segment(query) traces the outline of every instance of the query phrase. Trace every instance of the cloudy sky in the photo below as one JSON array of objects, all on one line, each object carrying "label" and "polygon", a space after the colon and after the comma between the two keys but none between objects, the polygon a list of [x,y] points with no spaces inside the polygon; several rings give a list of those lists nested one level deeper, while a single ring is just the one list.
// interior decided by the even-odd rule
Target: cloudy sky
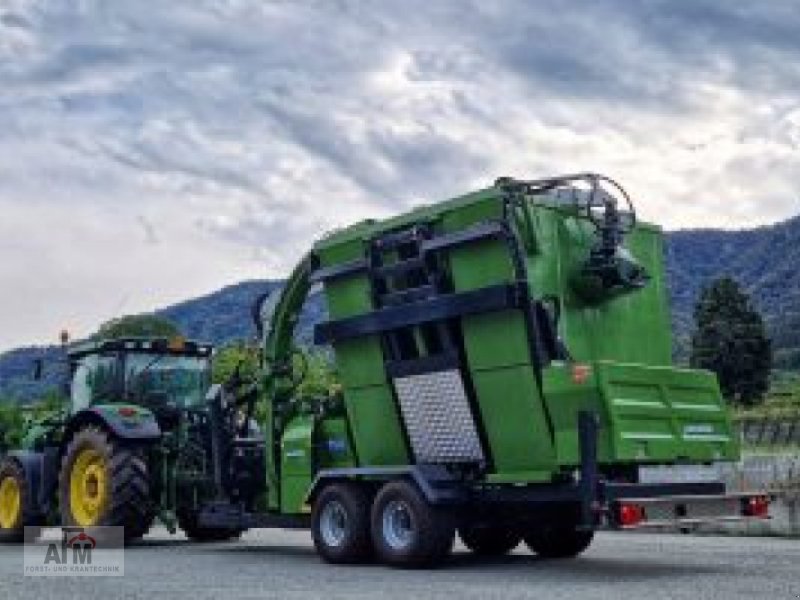
[{"label": "cloudy sky", "polygon": [[0,348],[52,341],[63,326],[81,336],[112,315],[152,309],[247,278],[281,276],[322,231],[368,216],[381,216],[490,183],[498,174],[530,177],[589,169],[613,175],[627,186],[645,217],[671,228],[703,226],[744,227],[773,222],[800,212],[800,0],[745,2],[722,0],[594,0],[590,1],[476,0],[170,0],[0,0]]}]

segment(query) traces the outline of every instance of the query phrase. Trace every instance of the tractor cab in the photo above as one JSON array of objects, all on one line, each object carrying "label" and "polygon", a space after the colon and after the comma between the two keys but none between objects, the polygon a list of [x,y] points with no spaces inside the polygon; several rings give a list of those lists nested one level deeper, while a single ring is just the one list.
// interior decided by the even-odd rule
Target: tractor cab
[{"label": "tractor cab", "polygon": [[172,407],[179,409],[187,409],[202,406],[210,384],[211,362],[213,351],[211,346],[181,339],[169,339],[125,338],[86,343],[73,347],[68,353],[71,372],[71,412],[75,413],[96,404],[123,403],[145,406],[149,408]]}]

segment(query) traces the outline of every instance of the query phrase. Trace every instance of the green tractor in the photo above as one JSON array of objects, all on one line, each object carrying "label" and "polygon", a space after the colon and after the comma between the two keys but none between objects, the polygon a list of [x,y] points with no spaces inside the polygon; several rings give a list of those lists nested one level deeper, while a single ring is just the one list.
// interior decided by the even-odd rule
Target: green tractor
[{"label": "green tractor", "polygon": [[179,339],[130,339],[90,342],[74,346],[67,351],[71,374],[69,407],[28,423],[22,447],[8,451],[0,462],[0,542],[23,541],[25,527],[35,534],[36,528],[49,525],[78,526],[123,526],[126,540],[134,540],[144,535],[157,517],[173,532],[178,524],[193,540],[226,539],[238,536],[240,529],[208,530],[198,526],[192,499],[213,487],[210,454],[211,429],[206,395],[210,387],[212,347]]}]

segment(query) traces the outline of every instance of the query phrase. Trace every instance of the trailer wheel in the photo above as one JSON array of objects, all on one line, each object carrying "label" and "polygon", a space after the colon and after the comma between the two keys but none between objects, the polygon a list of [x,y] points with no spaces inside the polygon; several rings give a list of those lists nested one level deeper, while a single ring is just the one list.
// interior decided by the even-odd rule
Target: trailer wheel
[{"label": "trailer wheel", "polygon": [[372,558],[373,548],[370,536],[369,512],[370,508],[370,496],[364,488],[353,483],[332,483],[321,490],[314,503],[312,513],[312,536],[315,547],[320,556],[327,562],[335,564],[351,564],[365,562]]},{"label": "trailer wheel", "polygon": [[455,519],[452,512],[444,508],[430,505],[415,486],[409,482],[400,480],[387,483],[379,492],[373,504],[371,518],[373,542],[379,556],[386,564],[399,567],[432,567],[442,562],[449,554],[453,545],[455,533]]},{"label": "trailer wheel", "polygon": [[27,500],[27,483],[24,471],[15,460],[7,458],[0,461],[0,543],[20,543],[26,540],[26,527],[28,527],[28,537],[30,541],[37,537],[40,531],[39,524],[26,519],[24,508]]},{"label": "trailer wheel", "polygon": [[123,526],[125,541],[132,541],[141,537],[148,531],[154,518],[154,512],[151,507],[150,486],[147,463],[140,449],[124,444],[100,429],[89,427],[77,432],[70,441],[63,457],[59,477],[59,500],[62,523],[69,526]]},{"label": "trailer wheel", "polygon": [[572,558],[577,556],[586,550],[590,545],[594,536],[594,531],[579,530],[571,525],[548,525],[535,528],[524,535],[523,539],[530,549],[540,557],[549,559]]},{"label": "trailer wheel", "polygon": [[480,523],[466,525],[459,528],[459,536],[466,547],[476,554],[484,556],[500,556],[508,553],[518,546],[522,538],[521,533],[512,527],[501,525]]},{"label": "trailer wheel", "polygon": [[184,532],[189,539],[196,542],[219,542],[237,539],[241,536],[244,530],[234,529],[224,529],[200,527],[197,522],[197,514],[195,511],[183,509],[177,509],[177,517],[178,525]]}]

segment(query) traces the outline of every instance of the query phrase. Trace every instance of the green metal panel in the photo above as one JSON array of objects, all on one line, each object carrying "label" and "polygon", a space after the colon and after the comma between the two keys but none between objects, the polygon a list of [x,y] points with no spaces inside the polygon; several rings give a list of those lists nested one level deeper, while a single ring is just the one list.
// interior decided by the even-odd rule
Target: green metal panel
[{"label": "green metal panel", "polygon": [[296,417],[289,422],[281,439],[281,512],[294,514],[308,512],[309,508],[304,502],[307,493],[317,469],[349,467],[355,465],[355,456],[349,440],[345,419],[341,417],[327,418],[316,424],[312,415],[302,415]]},{"label": "green metal panel", "polygon": [[[384,357],[378,336],[368,336],[341,342],[335,345],[337,364],[345,398],[345,404],[360,464],[373,466],[391,464],[406,464],[408,459],[400,423],[384,368]],[[339,279],[326,283],[326,294],[330,313],[335,318],[343,318],[370,311],[369,287],[366,277],[362,275]]]},{"label": "green metal panel", "polygon": [[354,441],[359,464],[363,466],[399,465],[409,464],[409,458],[392,392],[388,384],[352,389],[345,389],[345,405]]},{"label": "green metal panel", "polygon": [[326,296],[329,315],[333,319],[341,319],[368,312],[371,308],[371,302],[369,285],[367,279],[362,276],[341,278],[326,283]]},{"label": "green metal panel", "polygon": [[580,462],[577,424],[580,411],[593,412],[598,415],[599,421],[598,458],[600,462],[612,462],[611,441],[608,412],[599,392],[594,375],[581,384],[573,380],[572,365],[561,362],[552,364],[542,371],[542,385],[555,434],[555,443],[558,466],[577,466]]},{"label": "green metal panel", "polygon": [[554,468],[555,455],[532,366],[525,365],[476,371],[472,375],[482,419],[489,442],[494,468],[495,479],[514,480],[535,480],[549,477]]},{"label": "green metal panel", "polygon": [[326,239],[330,241],[318,243],[315,247],[315,251],[319,259],[321,266],[325,267],[345,263],[362,258],[364,253],[364,236],[357,233],[360,231],[371,231],[373,222],[369,221],[364,221],[348,229],[351,235],[345,235],[335,234]]},{"label": "green metal panel", "polygon": [[552,365],[543,371],[543,385],[556,433],[558,463],[562,466],[574,466],[580,462],[576,424],[580,410],[591,410],[600,417],[600,434],[598,456],[601,463],[643,463],[705,462],[715,460],[734,460],[738,455],[737,439],[732,431],[728,413],[713,374],[703,371],[607,362],[593,363],[590,376],[580,383],[573,380],[571,365],[560,363]]},{"label": "green metal panel", "polygon": [[321,469],[342,468],[356,466],[356,457],[350,440],[345,418],[336,417],[323,419],[319,424],[316,436],[317,448],[317,467]]},{"label": "green metal panel", "polygon": [[658,229],[648,225],[639,225],[626,239],[626,247],[650,275],[650,280],[644,288],[595,303],[584,301],[575,290],[573,283],[594,241],[593,229],[587,222],[572,215],[570,210],[545,206],[534,206],[532,210],[536,225],[537,248],[528,257],[529,285],[535,297],[556,296],[561,300],[561,317],[559,331],[574,358],[581,361],[608,360],[655,365],[668,365],[671,361],[671,334],[664,278],[662,235]]},{"label": "green metal panel", "polygon": [[442,231],[447,232],[455,232],[480,223],[501,218],[503,210],[502,202],[495,191],[489,190],[474,196],[471,202],[449,207],[441,213]]},{"label": "green metal panel", "polygon": [[739,451],[737,439],[733,432],[728,412],[720,393],[716,378],[709,372],[668,367],[652,367],[602,361],[596,364],[597,381],[607,407],[612,431],[613,457],[621,461],[654,462],[730,460],[737,459]]},{"label": "green metal panel", "polygon": [[[443,215],[452,215],[452,219],[444,228],[449,231],[448,225],[458,229],[487,218],[494,218],[500,215],[501,205],[498,200],[499,194],[495,188],[487,188],[446,201],[425,206],[383,221],[364,221],[334,233],[319,241],[314,247],[314,251],[319,255],[324,266],[342,263],[360,257],[363,252],[363,242],[382,232],[390,231],[423,222],[429,222],[441,219]],[[360,248],[356,253],[355,248]]]},{"label": "green metal panel", "polygon": [[349,340],[336,344],[337,363],[341,380],[345,390],[356,389],[368,386],[382,385],[386,383],[386,376],[384,370],[383,355],[379,339],[375,336],[370,336]]},{"label": "green metal panel", "polygon": [[281,441],[281,467],[280,504],[281,512],[288,513],[296,513],[305,512],[309,509],[304,505],[304,498],[313,478],[312,467],[313,462],[312,451],[313,417],[305,415],[301,415],[291,420],[285,429]]},{"label": "green metal panel", "polygon": [[477,315],[463,320],[464,340],[470,368],[476,371],[519,365],[530,365],[529,345],[523,318],[519,311],[504,311]]}]

